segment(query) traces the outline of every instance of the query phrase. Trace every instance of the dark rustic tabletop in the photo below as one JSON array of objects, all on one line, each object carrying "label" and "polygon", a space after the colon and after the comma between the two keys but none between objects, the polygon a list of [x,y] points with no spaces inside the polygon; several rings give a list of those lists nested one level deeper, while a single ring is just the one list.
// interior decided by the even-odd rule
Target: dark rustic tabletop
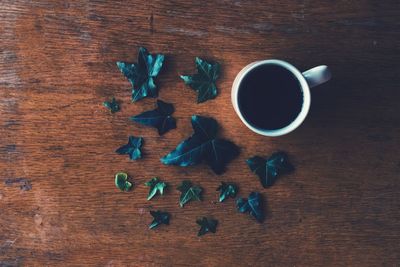
[{"label": "dark rustic tabletop", "polygon": [[[0,266],[67,266],[71,265],[104,266],[330,266],[346,265],[361,266],[394,265],[400,262],[400,156],[400,92],[399,88],[400,36],[400,4],[399,0],[319,1],[313,0],[223,1],[39,1],[1,0],[0,8]],[[321,64],[329,65],[334,76],[330,82],[312,90],[312,104],[309,116],[301,127],[291,134],[277,138],[263,137],[249,131],[235,114],[230,101],[231,84],[238,71],[253,60],[277,58],[289,61],[302,70]],[[155,99],[149,98],[130,104],[130,85],[117,68],[115,62],[120,60],[135,62],[139,45],[152,51],[166,53],[166,65],[157,82],[160,89],[159,98],[176,105],[177,128],[160,137],[156,131],[130,122],[129,117],[154,107]],[[159,159],[192,133],[189,117],[193,114],[215,117],[221,126],[221,135],[241,146],[241,153],[220,177],[203,165],[185,168],[162,165]],[[214,100],[196,105],[196,94],[182,83],[177,75],[194,72],[194,56],[217,61],[222,64],[222,77],[218,80],[219,96]],[[245,164],[245,159],[256,154],[266,156],[277,150],[287,151],[296,169],[292,174],[281,177],[273,187],[264,189]],[[246,196],[252,191],[260,191],[266,199],[266,221],[261,224],[236,211],[233,199],[218,203],[216,188],[222,180],[238,183],[240,196]],[[175,189],[183,179],[189,179],[205,188],[203,202],[193,202],[181,209],[178,204],[179,192]],[[128,135],[144,136],[144,159],[132,161],[113,152],[121,145],[126,143]],[[159,176],[171,185],[168,194],[146,201],[148,189],[142,184],[154,176]],[[219,219],[217,233],[197,237],[196,219],[207,216]],[[171,225],[147,230],[152,218],[148,212],[155,209],[171,212]],[[114,186],[114,174],[121,170],[128,172],[135,184],[133,191],[122,193]],[[110,114],[101,103],[113,96],[121,100],[121,112]]]}]

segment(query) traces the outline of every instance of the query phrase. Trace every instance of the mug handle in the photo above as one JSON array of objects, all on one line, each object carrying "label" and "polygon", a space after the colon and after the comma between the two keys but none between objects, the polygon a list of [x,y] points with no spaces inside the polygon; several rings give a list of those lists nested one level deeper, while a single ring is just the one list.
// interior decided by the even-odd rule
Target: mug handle
[{"label": "mug handle", "polygon": [[315,67],[304,72],[302,74],[305,78],[310,88],[317,86],[330,80],[332,76],[328,66],[324,65],[320,65],[320,66]]}]

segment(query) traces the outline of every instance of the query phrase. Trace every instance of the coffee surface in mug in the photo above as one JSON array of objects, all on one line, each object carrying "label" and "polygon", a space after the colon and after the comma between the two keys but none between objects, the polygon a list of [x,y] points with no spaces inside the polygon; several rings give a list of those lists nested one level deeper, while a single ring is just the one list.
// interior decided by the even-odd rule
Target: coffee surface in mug
[{"label": "coffee surface in mug", "polygon": [[288,125],[296,119],[302,108],[303,102],[303,95],[300,83],[293,73],[283,67],[271,64],[264,64],[253,69],[248,73],[244,77],[240,84],[238,92],[238,101],[239,107],[246,121],[254,127],[261,129],[273,130],[282,128]]}]

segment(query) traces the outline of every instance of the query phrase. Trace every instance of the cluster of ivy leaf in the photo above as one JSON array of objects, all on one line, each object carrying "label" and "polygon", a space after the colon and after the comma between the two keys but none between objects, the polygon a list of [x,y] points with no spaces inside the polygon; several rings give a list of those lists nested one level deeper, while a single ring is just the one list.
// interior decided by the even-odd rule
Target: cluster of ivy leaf
[{"label": "cluster of ivy leaf", "polygon": [[[193,115],[191,121],[194,133],[188,138],[183,141],[172,151],[161,159],[162,163],[167,165],[188,166],[205,163],[217,174],[222,174],[225,170],[227,164],[239,155],[239,149],[233,142],[217,137],[218,127],[217,121],[212,118]],[[158,97],[158,90],[155,84],[155,80],[163,65],[165,55],[159,54],[152,55],[142,46],[139,50],[137,63],[117,62],[117,66],[132,85],[132,103],[146,97]],[[210,63],[200,58],[196,58],[195,61],[198,73],[190,76],[180,76],[184,82],[198,93],[197,103],[201,103],[216,97],[218,93],[215,83],[219,76],[220,68],[219,63]],[[272,186],[279,175],[293,170],[285,152],[276,152],[267,158],[255,156],[246,161],[251,171],[259,177],[261,183],[264,188]],[[156,128],[160,136],[176,127],[176,120],[172,116],[174,109],[172,104],[157,99],[157,107],[153,110],[147,111],[135,116],[131,117],[131,121],[144,125]],[[238,211],[242,213],[250,213],[257,221],[261,222],[265,219],[261,194],[257,192],[251,192],[248,198],[237,198],[236,203]],[[203,190],[200,186],[193,185],[190,181],[186,180],[177,188],[181,193],[179,201],[181,207],[192,200],[201,200],[201,194]],[[141,149],[143,142],[143,137],[129,136],[128,143],[115,150],[119,154],[127,154],[132,161],[142,157]],[[167,184],[155,176],[144,185],[150,187],[147,200],[151,200],[157,193],[163,195]],[[219,201],[222,202],[229,197],[235,198],[238,191],[236,184],[222,182],[218,189],[219,193]],[[154,218],[148,227],[151,229],[161,224],[169,224],[170,216],[168,212],[158,210],[149,212]],[[196,222],[200,225],[199,236],[209,232],[215,233],[218,221],[204,217]],[[115,184],[121,191],[128,191],[132,188],[132,184],[129,180],[126,173],[120,172],[115,175]],[[102,104],[113,113],[119,111],[120,107],[117,99],[113,99]]]}]

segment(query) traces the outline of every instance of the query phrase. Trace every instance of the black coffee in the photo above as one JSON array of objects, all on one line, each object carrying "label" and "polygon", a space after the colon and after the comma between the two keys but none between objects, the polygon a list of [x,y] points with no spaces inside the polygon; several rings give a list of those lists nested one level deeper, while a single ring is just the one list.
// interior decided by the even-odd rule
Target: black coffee
[{"label": "black coffee", "polygon": [[243,79],[240,85],[238,93],[238,99],[239,107],[244,117],[253,127],[271,130],[283,128],[296,119],[302,108],[303,98],[301,87],[297,78],[288,70],[282,67],[274,65],[262,65],[250,71]]}]

